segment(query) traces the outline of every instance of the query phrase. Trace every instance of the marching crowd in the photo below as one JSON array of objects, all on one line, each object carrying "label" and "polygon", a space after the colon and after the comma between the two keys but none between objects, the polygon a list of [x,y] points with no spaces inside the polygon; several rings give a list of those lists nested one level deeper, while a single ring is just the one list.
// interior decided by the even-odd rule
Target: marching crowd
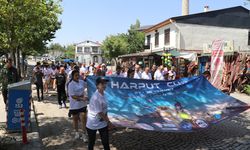
[{"label": "marching crowd", "polygon": [[[101,77],[104,76],[108,76],[140,79],[157,80],[174,80],[176,77],[175,67],[167,68],[162,66],[158,66],[153,65],[152,68],[146,67],[143,70],[140,65],[136,64],[126,67],[121,66],[117,66],[115,72],[108,70],[106,65],[104,64],[99,65],[91,64],[88,67],[84,64],[69,63],[53,64],[43,63],[37,62],[37,63],[33,70],[33,83],[36,85],[38,102],[44,100],[44,92],[48,93],[49,89],[57,91],[57,97],[59,109],[63,108],[67,108],[66,104],[66,100],[69,99],[69,117],[73,116],[73,127],[75,131],[75,138],[77,139],[81,138],[84,142],[88,142],[89,149],[93,149],[96,137],[96,131],[98,130],[100,134],[103,145],[105,149],[109,149],[109,145],[108,130],[114,128],[114,126],[109,120],[107,113],[107,102],[104,96],[104,91],[106,87],[107,80]],[[88,99],[86,89],[86,77],[90,75],[94,75],[99,76],[96,81],[96,91],[89,102]],[[83,125],[81,134],[78,129],[79,124]]]},{"label": "marching crowd", "polygon": [[[90,64],[88,67],[84,64],[69,63],[55,64],[53,63],[49,65],[48,63],[41,64],[38,61],[33,70],[33,82],[36,84],[38,101],[43,100],[44,96],[44,92],[48,93],[48,89],[57,90],[58,96],[58,100],[59,108],[66,107],[66,103],[65,102],[67,98],[66,89],[68,89],[69,82],[72,81],[72,72],[76,70],[79,72],[79,80],[84,81],[88,75],[104,76],[108,76],[130,78],[140,79],[157,80],[176,80],[176,74],[175,67],[173,66],[169,68],[166,67],[153,65],[151,68],[147,67],[143,69],[140,65],[136,64],[132,66],[127,67],[117,66],[115,72],[108,70],[106,65],[104,64],[99,65],[95,66],[95,64]],[[84,83],[86,87],[86,83],[84,82]]]},{"label": "marching crowd", "polygon": [[[116,128],[110,121],[107,114],[107,102],[105,98],[105,91],[107,80],[102,76],[107,76],[128,78],[152,80],[176,80],[176,68],[173,66],[169,67],[165,67],[162,65],[158,66],[154,65],[150,68],[146,66],[143,68],[140,64],[135,64],[127,66],[117,66],[114,72],[104,64],[96,65],[94,63],[87,66],[84,64],[78,63],[54,63],[50,64],[37,62],[32,72],[32,81],[36,86],[38,102],[44,100],[44,93],[48,93],[51,90],[56,90],[59,109],[67,108],[66,101],[69,100],[69,117],[73,116],[73,126],[75,133],[75,139],[81,139],[85,142],[88,142],[88,148],[92,150],[95,143],[97,130],[100,132],[101,140],[105,150],[109,149],[109,137],[108,130]],[[8,58],[6,65],[1,71],[2,94],[6,103],[7,99],[7,85],[13,83],[20,81],[17,74],[17,69],[12,64],[12,60]],[[96,80],[96,92],[89,98],[87,94],[86,77],[92,75],[99,76]],[[203,74],[209,81],[211,75],[208,69]],[[80,123],[82,127],[82,132],[79,132],[78,127]]]}]

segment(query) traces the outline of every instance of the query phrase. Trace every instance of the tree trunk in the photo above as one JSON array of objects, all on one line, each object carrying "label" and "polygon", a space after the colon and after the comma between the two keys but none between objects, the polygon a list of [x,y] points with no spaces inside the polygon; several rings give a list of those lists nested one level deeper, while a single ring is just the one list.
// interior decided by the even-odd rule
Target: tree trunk
[{"label": "tree trunk", "polygon": [[26,56],[25,55],[22,51],[22,55],[21,53],[22,57],[22,67],[21,68],[23,77],[27,77],[27,73],[26,66],[25,60],[24,62]]},{"label": "tree trunk", "polygon": [[19,77],[23,77],[21,76],[21,72],[20,59],[20,50],[18,49],[16,50],[17,56],[17,65],[16,65]]},{"label": "tree trunk", "polygon": [[11,52],[11,56],[13,63],[13,65],[16,66],[16,55],[15,54],[16,50],[14,50]]}]

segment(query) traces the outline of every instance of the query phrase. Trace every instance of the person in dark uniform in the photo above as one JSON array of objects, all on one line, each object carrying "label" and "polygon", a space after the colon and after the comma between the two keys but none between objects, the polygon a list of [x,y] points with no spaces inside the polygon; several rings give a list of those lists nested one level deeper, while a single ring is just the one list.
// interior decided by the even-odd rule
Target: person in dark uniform
[{"label": "person in dark uniform", "polygon": [[4,102],[6,105],[8,98],[8,84],[10,84],[15,83],[19,81],[19,78],[17,70],[13,65],[12,63],[12,59],[10,57],[8,60],[7,58],[7,62],[6,65],[2,68],[4,69],[1,69],[0,79],[2,86],[2,93]]},{"label": "person in dark uniform", "polygon": [[65,70],[63,66],[61,66],[60,69],[59,73],[57,73],[55,77],[56,81],[57,88],[58,98],[58,102],[60,110],[62,107],[62,102],[63,102],[65,109],[66,107],[66,98],[67,100],[65,86],[66,84],[67,76],[65,72]]}]

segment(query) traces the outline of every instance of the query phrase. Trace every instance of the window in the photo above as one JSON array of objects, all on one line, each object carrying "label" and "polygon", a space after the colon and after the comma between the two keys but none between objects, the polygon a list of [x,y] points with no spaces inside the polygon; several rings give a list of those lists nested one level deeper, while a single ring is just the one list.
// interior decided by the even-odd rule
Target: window
[{"label": "window", "polygon": [[164,29],[164,36],[165,40],[164,38],[164,44],[167,45],[170,43],[170,29],[166,29],[165,31]]},{"label": "window", "polygon": [[85,47],[84,50],[85,53],[89,53],[90,51],[90,47]]},{"label": "window", "polygon": [[155,47],[158,47],[159,45],[159,32],[155,33]]},{"label": "window", "polygon": [[82,47],[77,47],[77,53],[82,53]]},{"label": "window", "polygon": [[248,45],[250,45],[250,32],[248,32]]},{"label": "window", "polygon": [[150,46],[151,40],[151,35],[147,35],[147,41],[146,45],[149,46]]},{"label": "window", "polygon": [[98,58],[99,57],[95,56],[94,55],[93,60],[95,63],[98,63]]},{"label": "window", "polygon": [[92,52],[94,53],[98,53],[98,47],[92,47]]}]

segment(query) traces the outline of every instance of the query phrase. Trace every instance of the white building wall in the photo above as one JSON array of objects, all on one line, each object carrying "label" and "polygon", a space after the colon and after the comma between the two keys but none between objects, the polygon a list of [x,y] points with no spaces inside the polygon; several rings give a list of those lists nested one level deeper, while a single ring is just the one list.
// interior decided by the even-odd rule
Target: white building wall
[{"label": "white building wall", "polygon": [[[146,41],[147,43],[147,36],[150,35],[151,35],[151,46],[152,52],[155,51],[159,51],[163,50],[164,46],[166,49],[171,48],[176,48],[176,35],[177,37],[176,27],[172,24],[170,24],[165,26],[161,28],[160,27],[157,31],[159,32],[159,46],[157,47],[155,47],[155,33],[157,32],[153,31],[145,34],[145,42],[147,45]],[[164,44],[165,37],[164,32],[164,30],[169,29],[170,27],[170,43],[167,45]]]},{"label": "white building wall", "polygon": [[179,23],[175,23],[176,26],[179,30],[179,36],[177,36],[177,47],[178,49],[191,50],[203,50],[203,44],[212,44],[213,41],[218,39],[228,41],[233,41],[234,49],[234,50],[238,51],[239,50],[250,50],[250,46],[248,46],[248,34],[249,30],[247,29],[227,28],[223,27],[207,26],[201,25],[187,24]]},{"label": "white building wall", "polygon": [[[101,58],[102,50],[100,49],[100,45],[94,44],[90,41],[91,42],[84,42],[79,44],[75,46],[75,58],[78,58],[78,62],[87,64],[88,66],[91,63],[95,62],[94,61],[93,57],[96,56],[98,57],[98,64],[101,64],[102,62],[102,56]],[[94,47],[98,47],[98,51],[97,53],[93,53],[92,49],[93,45]],[[90,47],[90,52],[85,53],[84,50],[85,47]],[[77,52],[77,47],[82,47],[82,52]]]}]

